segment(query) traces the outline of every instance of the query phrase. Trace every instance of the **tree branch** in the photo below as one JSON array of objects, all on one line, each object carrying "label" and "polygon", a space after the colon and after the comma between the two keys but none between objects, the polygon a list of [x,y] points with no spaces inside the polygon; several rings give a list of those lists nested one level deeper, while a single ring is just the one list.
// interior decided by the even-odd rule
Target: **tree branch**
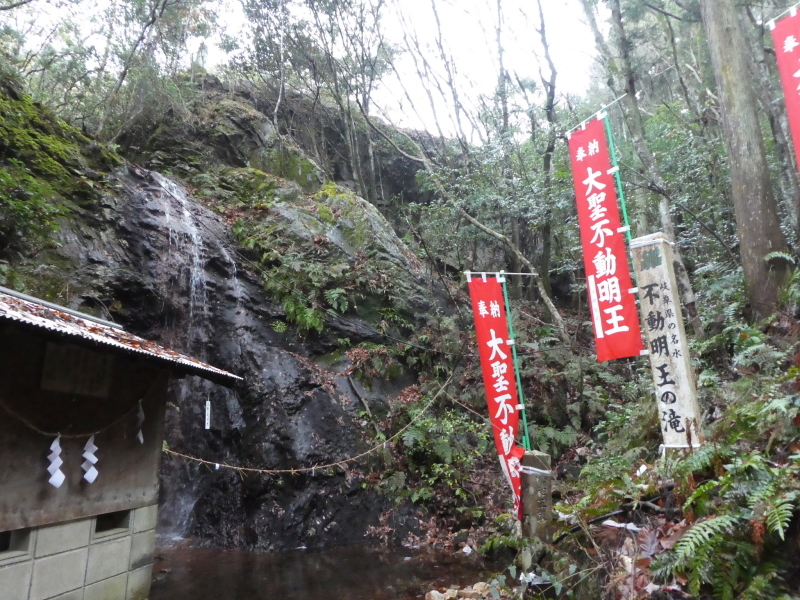
[{"label": "tree branch", "polygon": [[469,222],[483,232],[492,237],[505,244],[525,267],[530,271],[539,292],[552,317],[558,331],[559,337],[567,344],[571,344],[571,339],[567,333],[566,328],[560,314],[551,299],[545,288],[540,275],[535,267],[516,247],[507,236],[493,230],[483,224],[467,212],[464,208],[459,206],[457,209],[461,215],[465,217]]},{"label": "tree branch", "polygon": [[33,1],[34,0],[20,0],[20,1],[13,3],[9,5],[0,6],[0,11],[4,11],[13,9],[27,4]]},{"label": "tree branch", "polygon": [[644,1],[644,5],[655,11],[668,17],[675,19],[679,21],[685,20],[676,15],[665,10],[655,6],[648,2]]}]

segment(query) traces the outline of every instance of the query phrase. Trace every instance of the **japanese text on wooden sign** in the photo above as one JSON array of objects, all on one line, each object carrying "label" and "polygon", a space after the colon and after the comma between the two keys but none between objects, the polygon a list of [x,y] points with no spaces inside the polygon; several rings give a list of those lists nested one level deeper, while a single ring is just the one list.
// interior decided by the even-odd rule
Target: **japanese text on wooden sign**
[{"label": "japanese text on wooden sign", "polygon": [[631,292],[632,286],[624,238],[624,230],[621,225],[614,182],[603,121],[596,119],[571,135],[569,144],[587,284],[589,303],[595,335],[598,362],[639,355],[643,348],[634,296]]},{"label": "japanese text on wooden sign", "polygon": [[661,232],[634,239],[631,243],[634,266],[639,286],[640,307],[647,340],[664,444],[666,448],[698,447],[702,441],[699,425],[700,414],[696,397],[696,388],[689,358],[688,348],[673,265],[672,251],[669,243]]},{"label": "japanese text on wooden sign", "polygon": [[[780,77],[785,96],[786,108],[792,136],[796,149],[800,143],[800,17],[794,9],[790,15],[773,25],[772,33]],[[800,165],[800,154],[796,153],[799,167]]]},{"label": "japanese text on wooden sign", "polygon": [[468,282],[474,316],[485,391],[496,445],[501,465],[512,489],[515,514],[520,515],[521,501],[520,461],[525,449],[516,444],[520,410],[525,410],[518,402],[515,371],[511,348],[513,341],[508,339],[508,327],[501,281],[494,277],[475,278]]}]

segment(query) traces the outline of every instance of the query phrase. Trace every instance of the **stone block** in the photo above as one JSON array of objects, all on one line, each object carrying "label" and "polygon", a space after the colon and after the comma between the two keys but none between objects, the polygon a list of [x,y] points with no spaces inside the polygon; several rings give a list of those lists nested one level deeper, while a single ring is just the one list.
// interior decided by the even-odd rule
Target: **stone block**
[{"label": "stone block", "polygon": [[128,573],[123,574],[89,585],[85,588],[84,593],[83,600],[125,600]]},{"label": "stone block", "polygon": [[44,527],[38,530],[35,554],[36,558],[42,557],[77,549],[88,545],[92,526],[92,519],[81,520]]},{"label": "stone block", "polygon": [[84,590],[81,588],[53,598],[49,600],[83,600]]},{"label": "stone block", "polygon": [[10,532],[11,537],[9,541],[9,546],[7,550],[0,552],[0,567],[31,560],[33,557],[33,549],[35,544],[36,534],[36,529],[21,529]]},{"label": "stone block", "polygon": [[147,565],[151,565],[153,562],[155,543],[155,529],[145,532],[132,535],[130,562],[129,570],[134,570]]},{"label": "stone block", "polygon": [[0,568],[0,588],[3,600],[27,600],[31,577],[32,568],[33,562],[29,562],[21,563]]},{"label": "stone block", "polygon": [[34,563],[30,596],[30,600],[45,600],[61,594],[75,590],[82,587],[87,564],[88,548],[81,549],[37,559]]},{"label": "stone block", "polygon": [[127,595],[125,600],[147,600],[149,594],[152,578],[152,565],[149,565],[130,572],[128,576]]},{"label": "stone block", "polygon": [[89,550],[89,556],[86,574],[86,581],[87,585],[127,572],[130,558],[131,538],[129,537],[91,546]]},{"label": "stone block", "polygon": [[140,508],[134,511],[134,533],[140,533],[151,529],[155,529],[158,515],[158,504]]}]

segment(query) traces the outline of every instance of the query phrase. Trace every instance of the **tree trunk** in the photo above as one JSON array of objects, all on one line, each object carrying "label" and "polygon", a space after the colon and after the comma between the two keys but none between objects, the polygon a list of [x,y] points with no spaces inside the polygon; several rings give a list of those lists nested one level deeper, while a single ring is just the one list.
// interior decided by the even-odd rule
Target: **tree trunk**
[{"label": "tree trunk", "polygon": [[720,100],[724,134],[730,167],[732,196],[747,294],[754,319],[768,317],[777,307],[779,289],[787,273],[787,262],[781,258],[765,260],[770,252],[787,252],[787,244],[779,225],[776,204],[770,180],[764,143],[744,45],[745,41],[732,0],[701,0],[700,6],[707,37]]},{"label": "tree trunk", "polygon": [[[620,0],[611,0],[612,24],[617,43],[620,60],[619,68],[611,70],[612,75],[616,70],[627,95],[623,102],[623,106],[632,142],[646,173],[657,190],[658,208],[662,231],[670,241],[675,241],[674,225],[671,217],[669,196],[664,178],[650,150],[645,137],[644,121],[638,104],[635,74],[631,62],[629,52],[630,41],[624,29],[620,4]],[[679,248],[676,244],[673,248],[674,265],[682,300],[696,336],[702,338],[705,334],[696,306],[696,301],[691,282]]]},{"label": "tree trunk", "polygon": [[[798,175],[796,158],[790,138],[787,116],[782,91],[773,84],[773,79],[778,80],[777,69],[771,72],[770,64],[775,65],[774,59],[768,56],[764,48],[763,31],[764,25],[756,25],[758,35],[753,43],[748,46],[748,63],[754,76],[758,82],[758,87],[762,109],[770,115],[770,126],[781,166],[781,182],[784,199],[793,218],[795,229],[800,235],[800,182]],[[742,27],[747,21],[741,19]]]}]

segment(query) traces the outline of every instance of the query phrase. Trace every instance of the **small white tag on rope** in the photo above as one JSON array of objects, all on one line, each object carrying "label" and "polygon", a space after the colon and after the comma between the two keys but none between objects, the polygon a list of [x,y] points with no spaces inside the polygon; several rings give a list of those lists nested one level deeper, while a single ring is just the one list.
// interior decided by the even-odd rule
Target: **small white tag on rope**
[{"label": "small white tag on rope", "polygon": [[60,441],[60,433],[57,438],[52,443],[50,447],[51,453],[47,456],[50,463],[49,467],[47,469],[51,476],[48,481],[53,487],[58,488],[62,485],[66,478],[60,467],[63,463],[63,461],[60,457],[61,452]]},{"label": "small white tag on rope", "polygon": [[98,449],[94,442],[94,434],[89,439],[84,447],[84,452],[82,456],[85,460],[81,467],[85,472],[83,479],[85,479],[90,484],[94,482],[99,474],[94,465],[100,460],[94,454]]},{"label": "small white tag on rope", "polygon": [[211,419],[211,405],[210,400],[207,400],[206,404],[205,417],[205,429],[208,430],[210,429]]},{"label": "small white tag on rope", "polygon": [[139,409],[137,414],[138,424],[139,430],[136,437],[140,444],[144,443],[143,437],[142,426],[145,420],[145,415],[141,403],[141,399],[139,402]]},{"label": "small white tag on rope", "polygon": [[215,464],[215,470],[219,470],[220,466],[219,464]]}]

